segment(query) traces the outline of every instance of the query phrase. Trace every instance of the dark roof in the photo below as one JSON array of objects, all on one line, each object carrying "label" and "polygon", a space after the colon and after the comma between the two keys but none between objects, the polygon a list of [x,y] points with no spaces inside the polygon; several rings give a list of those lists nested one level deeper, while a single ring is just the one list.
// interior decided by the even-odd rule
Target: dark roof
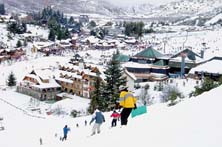
[{"label": "dark roof", "polygon": [[194,61],[195,59],[196,61],[196,57],[200,57],[201,59],[201,56],[195,53],[191,50],[190,49],[186,49],[182,51],[180,51],[180,52],[176,54],[171,57],[172,58],[180,57],[182,53],[188,54],[187,55],[187,56],[189,59]]},{"label": "dark roof", "polygon": [[135,57],[142,58],[140,57],[145,58],[156,58],[161,57],[164,55],[162,54],[156,50],[151,47],[148,47],[148,48],[138,53],[134,56],[132,57]]}]

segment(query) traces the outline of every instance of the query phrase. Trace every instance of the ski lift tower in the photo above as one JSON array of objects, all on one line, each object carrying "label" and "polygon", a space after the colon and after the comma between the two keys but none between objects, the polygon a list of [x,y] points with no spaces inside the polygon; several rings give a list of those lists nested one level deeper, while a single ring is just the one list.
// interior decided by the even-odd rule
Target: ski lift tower
[{"label": "ski lift tower", "polygon": [[185,58],[187,57],[187,53],[183,52],[180,54],[181,58],[181,73],[180,74],[181,78],[184,78],[185,74]]},{"label": "ski lift tower", "polygon": [[188,32],[186,29],[186,37],[183,43],[183,51],[180,55],[181,57],[181,73],[180,74],[181,78],[184,78],[185,74],[185,58],[187,57],[187,53],[185,51],[184,53],[185,48],[185,44],[188,38]]},{"label": "ski lift tower", "polygon": [[5,129],[3,125],[3,117],[0,117],[0,131],[1,131]]}]

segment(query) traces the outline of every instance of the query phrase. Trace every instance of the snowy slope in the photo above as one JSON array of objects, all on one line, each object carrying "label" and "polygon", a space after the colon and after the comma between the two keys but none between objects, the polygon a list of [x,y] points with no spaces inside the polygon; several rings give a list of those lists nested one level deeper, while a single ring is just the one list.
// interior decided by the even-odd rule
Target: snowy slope
[{"label": "snowy slope", "polygon": [[29,12],[38,11],[44,8],[44,7],[51,6],[56,9],[58,9],[64,12],[65,13],[93,13],[105,15],[110,15],[114,14],[116,15],[120,14],[124,14],[124,11],[117,7],[113,5],[106,1],[100,0],[53,0],[37,0],[39,1],[31,0],[4,0],[5,5],[7,12],[14,12],[12,11],[21,12]]},{"label": "snowy slope", "polygon": [[[9,147],[13,146],[34,147],[39,146],[39,138],[43,138],[43,146],[48,147],[52,146],[57,147],[61,146],[66,147],[78,146],[79,147],[91,146],[104,147],[110,147],[116,144],[119,146],[126,146],[131,147],[140,146],[171,147],[182,147],[193,146],[210,147],[208,146],[218,147],[222,146],[221,136],[222,138],[222,117],[219,116],[222,109],[221,105],[222,101],[220,97],[222,89],[222,87],[219,87],[198,97],[185,100],[173,107],[167,107],[163,104],[156,105],[148,107],[148,113],[135,118],[129,118],[129,123],[127,127],[120,128],[119,124],[116,128],[110,129],[109,128],[111,122],[110,115],[112,113],[105,113],[106,122],[102,126],[102,133],[91,137],[88,137],[91,132],[92,126],[83,126],[85,120],[89,121],[91,116],[76,118],[77,119],[47,117],[46,119],[40,119],[28,117],[21,112],[14,109],[1,101],[0,104],[1,115],[4,115],[6,131],[0,131],[0,137],[1,139],[0,146]],[[61,136],[62,128],[66,124],[71,128],[71,132],[68,135],[68,140],[64,142],[59,141],[59,136]],[[79,123],[80,127],[78,128],[75,127],[76,123]],[[58,136],[54,137],[56,133]]]}]

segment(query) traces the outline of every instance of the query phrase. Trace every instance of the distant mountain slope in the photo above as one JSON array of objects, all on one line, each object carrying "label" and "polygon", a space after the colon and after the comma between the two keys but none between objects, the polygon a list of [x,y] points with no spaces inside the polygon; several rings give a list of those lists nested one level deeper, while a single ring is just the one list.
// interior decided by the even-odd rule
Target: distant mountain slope
[{"label": "distant mountain slope", "polygon": [[[107,15],[120,15],[124,14],[124,11],[122,9],[115,6],[114,6],[108,2],[100,0],[4,0],[5,6],[7,11],[10,12],[16,11],[17,12],[37,11],[42,9],[47,6],[52,6],[56,9],[58,9],[66,13],[91,13]],[[1,3],[3,0],[0,1]]]},{"label": "distant mountain slope", "polygon": [[66,13],[74,13],[78,14],[82,13],[93,14],[97,14],[117,17],[122,16],[144,18],[149,18],[149,20],[153,21],[157,20],[173,22],[178,24],[197,25],[204,25],[209,23],[205,23],[210,20],[222,12],[222,0],[183,0],[171,2],[163,5],[158,6],[150,4],[147,1],[143,4],[136,4],[132,6],[127,6],[121,7],[116,4],[111,4],[110,2],[103,0],[0,0],[0,2],[4,1],[7,12],[20,11],[18,12],[36,11],[40,10],[47,6],[51,6],[62,11]]}]

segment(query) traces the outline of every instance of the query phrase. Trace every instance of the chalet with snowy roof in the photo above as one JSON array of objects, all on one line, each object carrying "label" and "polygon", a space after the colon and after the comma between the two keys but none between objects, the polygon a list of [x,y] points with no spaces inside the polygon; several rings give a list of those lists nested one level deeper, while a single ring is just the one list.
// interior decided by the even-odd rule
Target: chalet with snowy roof
[{"label": "chalet with snowy roof", "polygon": [[24,50],[21,48],[17,48],[15,49],[0,49],[0,58],[1,56],[0,62],[10,59],[14,60],[12,59],[18,59],[22,57],[22,56],[26,54]]},{"label": "chalet with snowy roof", "polygon": [[222,67],[222,57],[214,57],[209,60],[193,68],[189,71],[189,76],[195,78],[200,79],[204,77],[210,77],[211,79],[218,80],[222,75],[222,68],[219,67]]},{"label": "chalet with snowy roof", "polygon": [[94,36],[90,36],[88,37],[87,37],[83,39],[80,40],[80,42],[86,45],[93,45],[99,42],[100,39],[99,39]]},{"label": "chalet with snowy roof", "polygon": [[134,45],[138,43],[138,41],[134,38],[128,38],[123,41],[127,44],[129,44]]},{"label": "chalet with snowy roof", "polygon": [[45,70],[34,70],[25,76],[22,81],[21,81],[17,87],[17,92],[29,95],[40,100],[54,100],[56,99],[56,95],[61,92],[61,87],[55,80],[52,76],[52,71],[48,69],[43,69]]},{"label": "chalet with snowy roof", "polygon": [[116,44],[113,42],[108,42],[104,40],[102,42],[101,40],[93,46],[97,49],[104,49],[102,50],[114,48],[116,47]]}]

